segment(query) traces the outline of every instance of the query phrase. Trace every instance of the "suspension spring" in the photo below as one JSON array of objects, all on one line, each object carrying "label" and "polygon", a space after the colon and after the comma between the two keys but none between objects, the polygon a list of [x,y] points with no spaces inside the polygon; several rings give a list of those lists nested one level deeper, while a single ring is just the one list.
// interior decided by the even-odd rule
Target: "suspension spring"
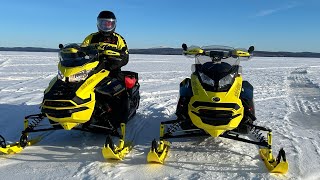
[{"label": "suspension spring", "polygon": [[252,126],[250,130],[255,137],[255,138],[261,142],[266,142],[266,140],[265,136],[263,136],[261,131],[263,130],[259,129],[258,129],[253,126]]},{"label": "suspension spring", "polygon": [[32,120],[31,121],[25,130],[26,131],[32,131],[37,125],[38,127],[38,124],[45,118],[38,116],[36,117],[30,117]]}]

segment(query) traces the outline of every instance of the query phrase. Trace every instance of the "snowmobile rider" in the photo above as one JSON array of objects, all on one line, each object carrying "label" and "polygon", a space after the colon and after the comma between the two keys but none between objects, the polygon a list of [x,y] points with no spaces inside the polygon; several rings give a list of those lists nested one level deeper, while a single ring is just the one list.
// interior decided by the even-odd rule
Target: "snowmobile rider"
[{"label": "snowmobile rider", "polygon": [[[105,68],[110,71],[109,77],[114,78],[118,80],[124,85],[124,76],[121,72],[121,67],[128,63],[129,55],[127,46],[126,42],[122,36],[115,32],[116,26],[116,18],[113,12],[109,11],[101,11],[97,18],[97,24],[98,32],[93,33],[87,36],[81,44],[82,49],[91,45],[97,45],[100,43],[107,43],[107,49],[115,51],[120,53],[120,57],[114,57],[108,58],[105,62]],[[126,123],[128,119],[128,107],[127,105],[128,101],[128,97],[126,93],[122,93],[120,101],[116,104],[114,108],[118,110],[113,111],[116,112],[114,115],[115,120]]]},{"label": "snowmobile rider", "polygon": [[98,44],[101,42],[108,43],[107,49],[108,48],[121,54],[120,58],[114,58],[108,59],[106,66],[108,70],[115,71],[119,71],[121,67],[127,64],[128,63],[129,55],[127,46],[126,42],[122,36],[115,32],[116,26],[116,18],[113,12],[109,11],[101,11],[98,16],[97,19],[97,24],[98,32],[93,33],[87,36],[83,42],[82,41],[81,47],[86,47],[90,45]]}]

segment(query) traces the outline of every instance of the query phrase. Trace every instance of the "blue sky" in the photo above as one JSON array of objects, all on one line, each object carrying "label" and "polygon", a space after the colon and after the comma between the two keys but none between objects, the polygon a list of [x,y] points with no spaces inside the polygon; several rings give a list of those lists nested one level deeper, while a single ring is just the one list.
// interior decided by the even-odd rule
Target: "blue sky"
[{"label": "blue sky", "polygon": [[183,0],[115,0],[111,1],[105,0],[56,0],[52,1],[26,0],[14,1],[0,0],[0,47],[27,46],[57,48],[59,43],[81,42],[89,34],[96,31],[96,17],[101,10],[112,10],[116,15],[118,22],[116,31],[126,39],[129,48],[145,48],[163,46],[180,47],[183,42],[196,45],[226,45],[236,47],[247,47],[254,44],[257,50],[280,51],[305,51],[320,52],[320,0],[199,0],[195,1]]}]

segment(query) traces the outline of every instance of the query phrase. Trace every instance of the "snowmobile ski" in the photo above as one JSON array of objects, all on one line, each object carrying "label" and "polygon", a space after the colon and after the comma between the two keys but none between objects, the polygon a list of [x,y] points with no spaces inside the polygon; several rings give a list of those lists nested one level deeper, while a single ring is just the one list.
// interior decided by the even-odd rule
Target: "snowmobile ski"
[{"label": "snowmobile ski", "polygon": [[[289,166],[288,161],[285,160],[287,159],[283,159],[283,161],[279,161],[278,156],[276,160],[272,154],[271,157],[267,157],[269,156],[269,151],[271,151],[267,148],[262,148],[264,149],[260,149],[260,155],[264,162],[266,166],[270,173],[286,174],[288,170]],[[279,153],[279,155],[282,151],[284,152],[282,148]]]},{"label": "snowmobile ski", "polygon": [[163,140],[164,132],[164,126],[162,123],[160,126],[160,139],[159,146],[154,138],[153,142],[152,140],[152,145],[150,150],[147,156],[147,162],[152,163],[159,163],[163,164],[165,159],[167,156],[170,146],[170,142],[165,140]]},{"label": "snowmobile ski", "polygon": [[270,173],[286,174],[288,170],[289,166],[289,164],[287,160],[286,159],[285,151],[281,148],[278,154],[277,158],[274,158],[271,147],[272,143],[272,134],[273,133],[269,132],[267,138],[268,138],[267,143],[268,141],[268,147],[266,148],[260,148],[259,153],[266,166]]},{"label": "snowmobile ski", "polygon": [[148,153],[147,157],[147,161],[150,163],[159,163],[163,164],[165,159],[166,158],[170,147],[170,141],[160,140],[159,145],[158,147],[156,140],[153,140],[152,142],[152,146],[149,153]]},{"label": "snowmobile ski", "polygon": [[[1,143],[0,152],[4,154],[14,154],[19,153],[25,148],[20,145],[20,142],[13,143],[9,144],[5,144],[5,141],[3,137],[1,136],[0,135]],[[35,144],[41,141],[43,137],[42,136],[38,136],[32,139],[27,141],[27,146],[30,146]]]},{"label": "snowmobile ski", "polygon": [[106,159],[110,159],[121,160],[129,153],[132,148],[132,142],[125,142],[125,123],[122,123],[120,124],[121,132],[122,133],[120,137],[118,146],[114,145],[114,144],[109,134],[108,136],[107,136],[105,144],[102,150],[103,157]]}]

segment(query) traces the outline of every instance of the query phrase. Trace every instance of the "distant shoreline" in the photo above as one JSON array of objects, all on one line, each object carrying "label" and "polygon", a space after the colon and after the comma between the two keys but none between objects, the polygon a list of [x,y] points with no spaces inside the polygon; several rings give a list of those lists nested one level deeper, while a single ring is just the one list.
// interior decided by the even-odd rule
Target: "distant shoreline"
[{"label": "distant shoreline", "polygon": [[[253,56],[262,57],[305,57],[316,58],[320,58],[320,53],[308,52],[281,52],[261,51],[255,51]],[[181,55],[182,53],[182,49],[180,48],[151,48],[149,49],[129,49],[130,54],[144,54],[163,55]],[[60,50],[58,49],[47,48],[31,47],[0,47],[0,51],[12,51],[33,52],[57,52]]]}]

